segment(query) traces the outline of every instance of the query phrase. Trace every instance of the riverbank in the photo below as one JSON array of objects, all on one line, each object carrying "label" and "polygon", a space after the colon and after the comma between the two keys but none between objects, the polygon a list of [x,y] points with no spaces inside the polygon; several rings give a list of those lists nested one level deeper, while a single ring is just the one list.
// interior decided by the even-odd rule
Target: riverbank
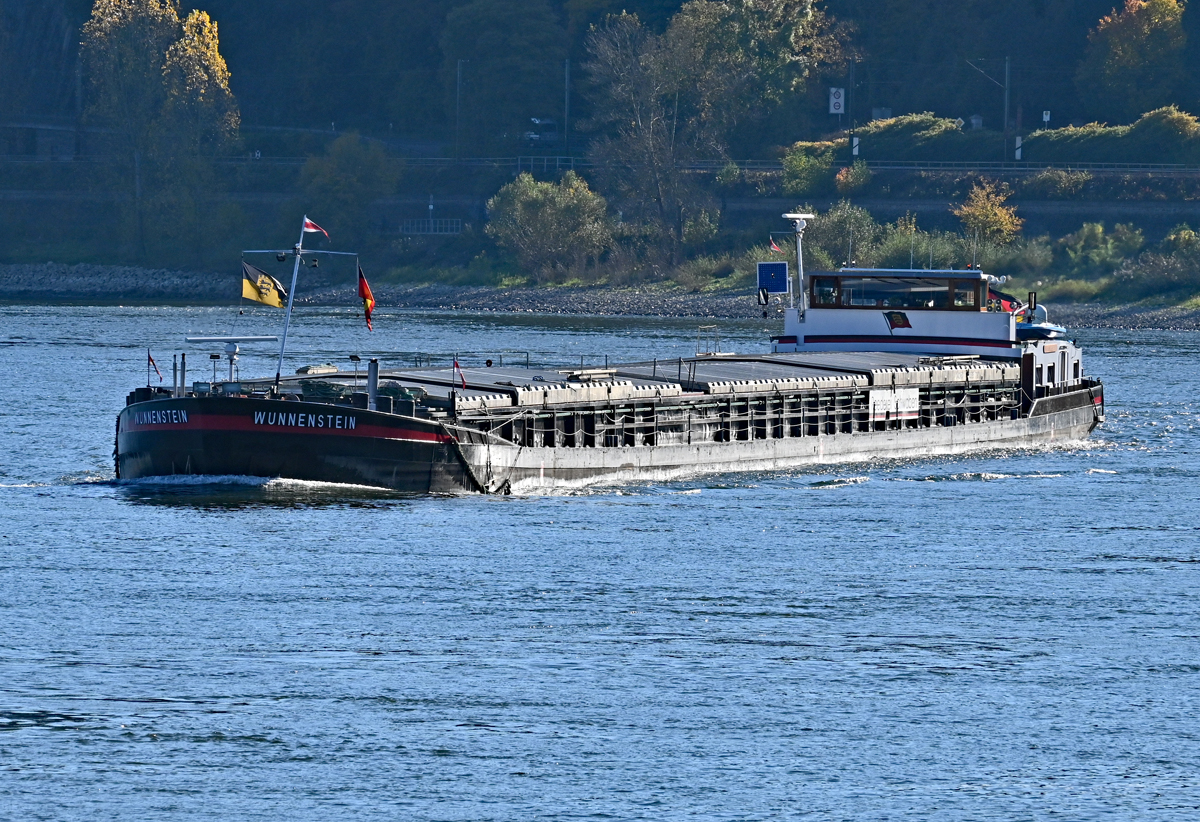
[{"label": "riverbank", "polygon": [[[380,283],[374,289],[378,307],[542,314],[685,317],[734,319],[761,317],[762,310],[752,292],[727,291],[697,294],[667,283],[618,288],[504,288],[431,284],[413,285],[389,285]],[[0,303],[97,305],[136,304],[216,305],[237,303],[239,282],[227,272],[194,272],[83,264],[71,266],[51,263],[32,265],[0,265]],[[1200,308],[1065,304],[1048,306],[1053,321],[1070,327],[1200,330]],[[359,305],[354,285],[325,283],[314,283],[311,291],[297,295],[297,305]]]}]

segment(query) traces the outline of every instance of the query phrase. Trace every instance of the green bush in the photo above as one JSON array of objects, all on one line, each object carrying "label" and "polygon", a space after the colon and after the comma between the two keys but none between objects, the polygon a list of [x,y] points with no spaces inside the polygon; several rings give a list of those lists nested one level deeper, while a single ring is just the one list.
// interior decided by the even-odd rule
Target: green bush
[{"label": "green bush", "polygon": [[1002,159],[1004,150],[1003,135],[991,130],[963,131],[956,120],[937,117],[931,113],[926,112],[873,121],[857,130],[862,154],[869,159],[891,160],[970,161]]},{"label": "green bush", "polygon": [[1092,179],[1092,173],[1085,171],[1076,171],[1053,168],[1048,168],[1021,180],[1020,189],[1023,195],[1046,199],[1075,199]]},{"label": "green bush", "polygon": [[839,193],[847,195],[861,190],[871,183],[872,173],[865,162],[861,159],[855,161],[851,166],[841,169],[836,176],[836,186]]},{"label": "green bush", "polygon": [[1085,223],[1079,230],[1060,239],[1057,245],[1058,270],[1068,277],[1087,279],[1096,279],[1110,274],[1141,249],[1145,242],[1141,231],[1129,225],[1117,224],[1111,232],[1106,233],[1103,223]]},{"label": "green bush", "polygon": [[1193,116],[1170,105],[1147,113],[1132,125],[1112,126],[1094,123],[1083,126],[1035,131],[1024,139],[1025,159],[1035,162],[1077,163],[1081,162],[1104,163],[1152,164],[1165,163],[1200,164],[1200,122]]},{"label": "green bush", "polygon": [[794,148],[787,153],[783,160],[783,191],[788,196],[808,196],[826,193],[832,186],[834,177],[832,169],[833,155],[831,151],[825,151],[814,155],[806,148]]},{"label": "green bush", "polygon": [[1200,249],[1191,249],[1172,254],[1147,252],[1124,265],[1114,273],[1110,287],[1106,291],[1106,296],[1117,299],[1136,300],[1150,300],[1158,302],[1170,302],[1200,293]]}]

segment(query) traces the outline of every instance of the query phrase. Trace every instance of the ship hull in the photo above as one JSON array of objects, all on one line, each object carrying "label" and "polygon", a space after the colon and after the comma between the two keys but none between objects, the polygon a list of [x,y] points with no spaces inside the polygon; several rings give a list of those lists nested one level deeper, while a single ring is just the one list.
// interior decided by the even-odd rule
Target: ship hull
[{"label": "ship hull", "polygon": [[808,466],[886,459],[918,458],[1084,440],[1102,418],[1103,400],[1098,386],[1036,400],[1024,415],[1013,418],[944,426],[894,428],[889,430],[682,444],[621,447],[530,447],[432,420],[316,403],[234,397],[174,398],[130,404],[119,416],[115,463],[121,480],[176,476],[252,476],[362,485],[415,493],[502,492],[574,487],[600,482],[659,481],[710,473],[785,470]]},{"label": "ship hull", "polygon": [[[1077,442],[1086,439],[1100,421],[1091,395],[1085,390],[1036,416],[943,427],[916,428],[792,438],[612,449],[589,449],[490,447],[491,475],[502,474],[514,491],[578,487],[597,482],[668,481],[696,475],[751,471],[770,472],[814,466],[891,459],[914,459]],[[463,449],[473,463],[483,462],[485,446],[463,445]]]},{"label": "ship hull", "polygon": [[119,414],[116,448],[116,471],[122,481],[174,476],[242,476],[290,479],[371,486],[416,493],[451,492],[474,487],[446,429],[430,421],[326,404],[235,398],[169,398],[130,405]]}]

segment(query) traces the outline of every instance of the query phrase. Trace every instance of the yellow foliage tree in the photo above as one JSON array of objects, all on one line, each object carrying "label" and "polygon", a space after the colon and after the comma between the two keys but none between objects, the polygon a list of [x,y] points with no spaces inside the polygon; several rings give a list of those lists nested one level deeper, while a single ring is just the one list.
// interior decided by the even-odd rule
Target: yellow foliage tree
[{"label": "yellow foliage tree", "polygon": [[89,92],[87,116],[126,138],[135,150],[144,153],[160,148],[194,150],[204,147],[221,147],[236,137],[239,119],[236,101],[229,88],[229,71],[218,49],[217,26],[205,12],[194,11],[182,22],[179,17],[177,0],[95,0],[90,18],[82,29],[81,53]]},{"label": "yellow foliage tree", "polygon": [[219,146],[235,140],[240,124],[240,115],[236,101],[229,87],[230,73],[219,48],[217,23],[204,11],[193,10],[182,23],[182,35],[166,52],[162,71],[166,93],[164,113],[191,147]]},{"label": "yellow foliage tree", "polygon": [[1087,52],[1077,71],[1076,84],[1081,97],[1097,117],[1133,121],[1141,113],[1174,103],[1185,79],[1183,59],[1187,40],[1182,21],[1185,4],[1179,0],[1126,0],[1123,12],[1114,11],[1100,20],[1096,28],[1089,33]]},{"label": "yellow foliage tree", "polygon": [[1005,185],[983,180],[973,186],[965,202],[951,211],[959,218],[969,236],[980,241],[1004,245],[1010,242],[1019,234],[1024,221],[1016,215],[1016,208],[1004,204],[1011,193]]},{"label": "yellow foliage tree", "polygon": [[213,203],[221,185],[206,157],[236,142],[239,124],[238,106],[229,86],[229,71],[219,51],[217,26],[205,12],[194,11],[181,21],[177,0],[94,0],[91,16],[82,28],[81,59],[87,90],[85,117],[93,124],[103,128],[97,138],[106,153],[113,153],[123,161],[104,167],[112,188],[130,193],[133,206],[126,222],[127,240],[141,256],[149,254],[177,262],[182,258],[191,259],[204,248],[201,238],[238,220],[236,212],[228,203]]}]

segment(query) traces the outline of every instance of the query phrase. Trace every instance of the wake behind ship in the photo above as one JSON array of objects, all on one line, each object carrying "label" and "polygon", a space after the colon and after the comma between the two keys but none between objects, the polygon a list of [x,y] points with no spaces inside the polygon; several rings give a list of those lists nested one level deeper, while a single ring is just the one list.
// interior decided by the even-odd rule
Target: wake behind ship
[{"label": "wake behind ship", "polygon": [[[188,475],[243,475],[357,484],[413,492],[500,492],[638,480],[664,480],[702,473],[778,470],[816,464],[947,454],[1084,439],[1104,418],[1103,386],[1084,371],[1082,352],[1032,299],[1024,303],[995,289],[999,281],[975,269],[945,271],[850,269],[797,277],[798,289],[777,266],[760,273],[761,300],[787,298],[783,331],[762,354],[707,352],[691,357],[615,364],[603,369],[534,369],[506,366],[386,369],[372,359],[365,378],[329,366],[273,378],[234,380],[233,363],[239,339],[221,338],[230,352],[230,380],[187,384],[183,372],[170,390],[143,387],[132,391],[117,421],[116,468],[119,479]],[[807,215],[784,215],[796,222],[798,247]],[[298,271],[304,251],[299,243],[293,250]]]}]

